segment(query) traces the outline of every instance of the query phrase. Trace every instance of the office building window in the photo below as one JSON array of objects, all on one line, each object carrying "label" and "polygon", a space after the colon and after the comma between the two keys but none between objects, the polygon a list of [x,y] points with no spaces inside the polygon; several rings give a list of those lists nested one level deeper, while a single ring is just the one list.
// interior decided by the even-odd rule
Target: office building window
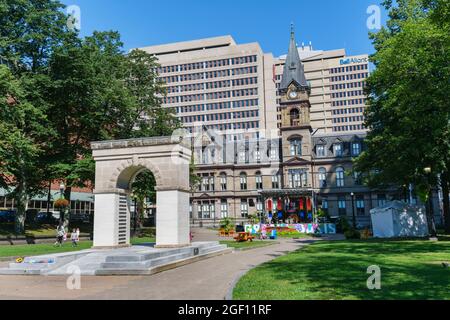
[{"label": "office building window", "polygon": [[322,203],[321,207],[324,212],[328,214],[329,210],[328,211],[329,207],[328,204],[328,200],[327,198],[323,198],[322,201]]},{"label": "office building window", "polygon": [[240,186],[241,190],[247,190],[247,174],[245,173],[241,173],[240,176]]},{"label": "office building window", "polygon": [[256,205],[256,209],[259,213],[263,212],[263,204],[262,199],[258,198],[257,201]]},{"label": "office building window", "polygon": [[357,214],[360,215],[365,215],[365,207],[364,196],[357,196],[356,200],[356,204]]},{"label": "office building window", "polygon": [[228,206],[227,201],[226,199],[222,199],[221,202],[221,218],[225,218],[228,217]]},{"label": "office building window", "polygon": [[345,186],[345,182],[344,169],[342,167],[338,167],[336,170],[336,186],[339,187],[343,187]]},{"label": "office building window", "polygon": [[290,188],[299,188],[308,186],[307,171],[303,170],[297,170],[293,169],[295,170],[289,170],[289,184]]},{"label": "office building window", "polygon": [[262,190],[263,188],[263,178],[261,174],[261,172],[257,172],[256,175],[255,179],[256,181],[256,189],[258,190]]},{"label": "office building window", "polygon": [[227,175],[224,173],[223,172],[220,176],[221,191],[226,191],[227,189]]},{"label": "office building window", "polygon": [[211,218],[210,206],[209,202],[206,202],[202,204],[202,217],[203,219],[207,219]]},{"label": "office building window", "polygon": [[325,145],[317,145],[316,148],[316,153],[317,157],[324,157],[326,156],[325,149],[326,148]]},{"label": "office building window", "polygon": [[355,143],[352,143],[352,155],[355,156],[359,156],[361,152],[361,143],[357,142],[353,142]]},{"label": "office building window", "polygon": [[277,160],[277,151],[276,149],[272,147],[270,150],[270,159],[273,160]]},{"label": "office building window", "polygon": [[209,177],[205,176],[202,179],[202,189],[200,190],[205,191],[209,191]]},{"label": "office building window", "polygon": [[241,211],[241,217],[243,218],[247,218],[248,216],[248,203],[246,199],[241,199],[241,207],[240,205]]},{"label": "office building window", "polygon": [[384,194],[378,194],[377,197],[377,206],[380,207],[384,206],[386,204],[387,200],[386,195]]},{"label": "office building window", "polygon": [[239,154],[239,162],[241,163],[245,163],[246,161],[246,152],[244,151],[240,151]]},{"label": "office building window", "polygon": [[294,139],[290,141],[290,150],[291,156],[301,156],[302,154],[302,141],[299,139]]},{"label": "office building window", "polygon": [[278,174],[279,173],[277,173],[272,176],[272,189],[279,189],[280,187],[280,178]]},{"label": "office building window", "polygon": [[346,202],[345,197],[339,197],[338,200],[338,211],[340,216],[346,215]]},{"label": "office building window", "polygon": [[201,179],[201,191],[214,191],[215,189],[214,179],[214,175],[206,174],[204,174]]},{"label": "office building window", "polygon": [[318,172],[319,184],[320,188],[325,188],[327,185],[327,176],[326,178],[327,173],[325,168],[319,168]]},{"label": "office building window", "polygon": [[333,145],[333,150],[335,158],[336,157],[342,157],[343,155],[343,147],[342,143],[337,143]]}]

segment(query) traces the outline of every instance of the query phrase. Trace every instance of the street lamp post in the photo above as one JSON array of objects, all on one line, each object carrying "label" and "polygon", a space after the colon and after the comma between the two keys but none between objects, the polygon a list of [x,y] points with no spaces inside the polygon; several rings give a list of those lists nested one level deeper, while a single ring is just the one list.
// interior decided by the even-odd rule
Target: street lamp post
[{"label": "street lamp post", "polygon": [[352,210],[353,224],[353,228],[356,229],[356,222],[355,205],[354,201],[355,195],[352,191],[351,195],[352,203]]},{"label": "street lamp post", "polygon": [[[60,189],[60,198],[63,199],[64,199],[64,195],[65,187],[64,183],[61,182],[59,187]],[[64,223],[65,219],[65,211],[62,207],[60,210],[60,223]]]}]

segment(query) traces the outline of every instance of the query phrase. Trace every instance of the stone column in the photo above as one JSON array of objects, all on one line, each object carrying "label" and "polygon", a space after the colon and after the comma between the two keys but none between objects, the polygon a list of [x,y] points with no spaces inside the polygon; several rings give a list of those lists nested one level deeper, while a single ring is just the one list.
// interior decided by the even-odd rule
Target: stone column
[{"label": "stone column", "polygon": [[125,191],[117,190],[109,190],[107,191],[94,191],[95,201],[94,230],[94,248],[106,248],[125,247],[130,246],[130,217],[128,201],[128,195]]},{"label": "stone column", "polygon": [[172,248],[190,246],[189,204],[189,191],[185,190],[165,190],[157,189],[157,207],[156,230],[156,248]]}]

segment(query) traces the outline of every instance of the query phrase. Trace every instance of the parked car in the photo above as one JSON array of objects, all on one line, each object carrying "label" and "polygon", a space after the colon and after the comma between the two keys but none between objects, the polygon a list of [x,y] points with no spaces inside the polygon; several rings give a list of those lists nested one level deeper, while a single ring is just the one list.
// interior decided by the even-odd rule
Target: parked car
[{"label": "parked car", "polygon": [[15,214],[16,214],[15,210],[1,210],[0,213],[0,222],[5,223],[11,223],[15,221]]},{"label": "parked car", "polygon": [[45,210],[44,212],[39,212],[36,216],[35,221],[38,223],[43,224],[47,223],[52,224],[56,223],[59,220],[54,217],[53,212],[48,212],[48,214]]},{"label": "parked car", "polygon": [[26,222],[35,221],[38,213],[38,210],[34,209],[30,209],[26,211]]},{"label": "parked car", "polygon": [[78,214],[71,214],[70,217],[70,221],[76,223],[89,223],[90,221],[90,215],[87,213],[80,213]]}]

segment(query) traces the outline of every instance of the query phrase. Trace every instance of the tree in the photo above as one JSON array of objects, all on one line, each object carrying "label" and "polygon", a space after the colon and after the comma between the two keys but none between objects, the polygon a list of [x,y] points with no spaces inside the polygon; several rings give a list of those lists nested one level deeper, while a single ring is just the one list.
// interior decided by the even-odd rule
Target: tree
[{"label": "tree", "polygon": [[[367,81],[368,107],[366,114],[366,125],[370,130],[366,140],[367,148],[356,161],[355,170],[367,173],[369,184],[378,185],[394,184],[401,185],[414,184],[423,196],[422,200],[426,202],[430,199],[433,187],[437,185],[440,174],[444,183],[450,169],[450,108],[447,96],[450,88],[449,76],[450,40],[448,27],[435,22],[439,20],[433,8],[448,5],[445,1],[401,0],[395,8],[389,0],[384,3],[390,11],[390,22],[380,32],[371,35],[376,51],[370,60],[375,64],[376,68]],[[450,216],[446,207],[446,232],[450,232]],[[431,168],[431,173],[426,172],[425,168]],[[429,219],[433,218],[429,209]]]},{"label": "tree", "polygon": [[61,9],[65,6],[58,1],[52,0],[0,0],[0,57],[9,61],[14,68],[14,73],[26,71],[37,72],[46,68],[47,62],[55,47],[59,45],[66,35],[70,33],[67,27],[67,18]]},{"label": "tree", "polygon": [[0,64],[0,186],[10,191],[15,200],[17,207],[15,230],[17,234],[23,234],[28,200],[31,195],[39,193],[42,187],[41,178],[43,173],[42,165],[45,154],[42,144],[50,135],[44,114],[32,104],[26,100],[21,82],[17,80],[6,66]]},{"label": "tree", "polygon": [[[67,24],[68,17],[60,10],[65,6],[56,0],[0,0],[0,61],[8,65],[17,82],[13,82],[15,90],[5,90],[0,97],[14,98],[14,111],[27,110],[25,115],[19,111],[20,118],[8,113],[11,106],[2,102],[2,112],[9,117],[1,118],[3,137],[3,156],[15,159],[17,164],[22,164],[22,171],[12,167],[12,161],[4,158],[0,160],[2,167],[0,174],[5,178],[0,180],[3,187],[17,186],[11,189],[21,193],[16,202],[19,208],[26,208],[27,202],[26,190],[39,189],[42,185],[41,181],[64,180],[66,185],[65,198],[70,200],[71,188],[75,186],[84,186],[94,179],[94,167],[90,147],[91,141],[161,135],[168,135],[180,125],[172,110],[160,107],[160,98],[164,93],[164,87],[157,80],[156,70],[158,66],[154,57],[142,51],[134,51],[125,56],[123,45],[117,32],[94,32],[92,36],[81,39],[76,32],[68,31]],[[12,150],[16,152],[13,157]]]},{"label": "tree", "polygon": [[[85,39],[70,39],[57,49],[50,60],[50,75],[51,81],[48,91],[52,111],[48,114],[58,133],[54,151],[54,158],[59,160],[53,167],[60,177],[64,177],[67,185],[65,199],[70,199],[71,187],[81,185],[94,175],[94,166],[91,158],[90,141],[168,135],[180,125],[172,111],[161,107],[159,96],[165,93],[162,84],[157,81],[156,69],[158,65],[154,57],[142,51],[135,50],[124,56],[123,45],[117,32],[95,32],[92,36]],[[80,161],[84,161],[82,175],[79,175]]]},{"label": "tree", "polygon": [[135,221],[136,225],[138,225],[140,229],[143,227],[143,221],[147,199],[154,204],[156,203],[156,193],[155,189],[156,185],[156,181],[153,174],[149,170],[145,170],[137,175],[131,187],[133,195],[136,201],[136,212]]},{"label": "tree", "polygon": [[[8,105],[2,104],[2,112],[9,116],[1,118],[2,126],[2,134],[3,156],[0,174],[8,179],[3,179],[3,187],[10,191],[14,197],[17,208],[16,230],[21,234],[24,230],[24,220],[29,197],[40,190],[42,186],[42,179],[49,176],[48,165],[51,160],[47,155],[48,151],[52,147],[49,142],[54,134],[46,116],[48,105],[41,84],[47,80],[46,68],[49,58],[55,47],[59,45],[65,37],[72,34],[66,27],[67,18],[61,10],[63,6],[59,1],[49,0],[0,0],[0,61],[9,67],[11,75],[2,74],[2,80],[6,80],[13,76],[15,80],[11,84],[16,90],[8,94],[13,103]],[[0,96],[4,98],[4,90]]]}]

